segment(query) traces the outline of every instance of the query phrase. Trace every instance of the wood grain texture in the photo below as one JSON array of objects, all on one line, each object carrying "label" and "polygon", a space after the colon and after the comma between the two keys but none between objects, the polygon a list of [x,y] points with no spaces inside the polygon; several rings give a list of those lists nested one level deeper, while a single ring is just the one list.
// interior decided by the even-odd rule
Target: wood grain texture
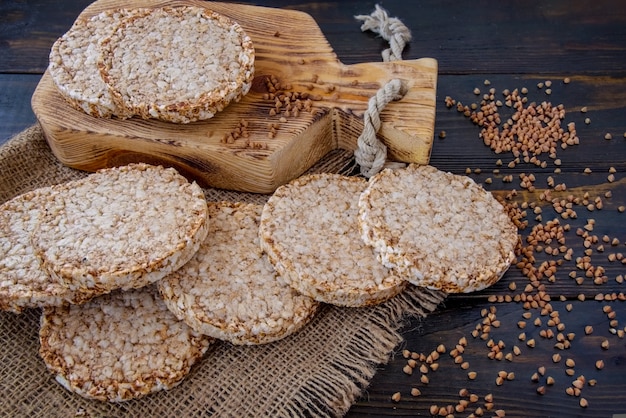
[{"label": "wood grain texture", "polygon": [[[518,303],[491,304],[484,300],[451,300],[424,321],[411,321],[404,329],[405,341],[396,351],[389,363],[378,371],[364,397],[354,405],[346,417],[402,417],[431,416],[429,409],[433,404],[441,407],[456,406],[460,400],[470,398],[458,395],[462,388],[479,397],[477,401],[469,404],[462,413],[454,412],[454,417],[466,417],[480,407],[485,417],[495,416],[495,410],[504,410],[507,417],[610,417],[614,414],[626,413],[626,399],[623,395],[626,365],[623,342],[611,334],[606,326],[606,316],[602,311],[603,303],[553,302],[554,308],[560,312],[568,331],[577,334],[570,350],[554,351],[555,340],[539,337],[540,329],[546,329],[546,318],[535,311],[525,330],[528,339],[534,338],[537,344],[531,349],[517,337],[523,331],[512,325],[525,318],[521,316],[524,311]],[[441,344],[446,347],[446,352],[440,355],[438,370],[427,372],[429,379],[427,384],[420,382],[419,364],[410,376],[402,371],[407,362],[401,352],[406,349],[412,352],[429,354]],[[472,337],[471,332],[485,320],[480,311],[494,309],[496,318],[504,324],[499,329],[493,328],[487,340]],[[504,342],[504,354],[512,353],[514,345],[520,349],[521,355],[513,355],[512,361],[489,359],[488,354],[491,350],[487,345],[490,339]],[[579,397],[565,394],[572,381],[583,375],[588,381],[594,379],[598,382],[594,387],[585,384]],[[462,357],[470,365],[466,371],[449,354],[463,336],[468,342]],[[514,380],[507,380],[501,385],[495,384],[499,371],[514,372]],[[542,365],[547,372],[536,383],[531,377]],[[574,360],[574,376],[567,375],[566,359]],[[600,348],[600,341],[608,338],[613,345],[607,351]],[[489,394],[493,395],[492,410],[487,409],[485,398]],[[401,392],[401,402],[392,402],[391,395],[396,392]],[[593,325],[594,333],[585,336],[584,325]],[[581,396],[589,402],[588,408],[580,408],[579,403]],[[471,381],[467,376],[468,371],[477,371],[477,378]],[[594,364],[602,359],[606,366],[599,371]],[[559,362],[553,362],[552,355],[557,352],[562,356]],[[412,387],[420,390],[420,396],[411,396]],[[537,393],[539,386],[544,386],[546,390],[544,396]],[[532,325],[536,318],[543,320],[543,326]],[[547,386],[547,377],[552,377],[556,383]],[[612,304],[620,313],[624,313],[619,304]],[[567,312],[565,306],[572,303],[572,310]]]},{"label": "wood grain texture", "polygon": [[0,116],[0,145],[14,135],[18,133],[37,122],[30,105],[30,100],[23,100],[31,97],[40,80],[40,76],[36,74],[0,74]]},{"label": "wood grain texture", "polygon": [[[193,4],[210,8],[240,23],[255,45],[255,76],[252,89],[239,103],[232,104],[213,118],[205,121],[183,125],[134,118],[126,120],[94,118],[72,109],[58,93],[49,75],[45,74],[32,99],[33,108],[55,155],[66,165],[88,171],[139,161],[157,163],[175,167],[204,185],[227,189],[270,194],[277,187],[300,175],[334,148],[356,150],[356,140],[363,128],[363,115],[369,100],[384,84],[393,79],[400,79],[407,90],[401,100],[388,104],[381,113],[380,138],[388,148],[389,158],[395,161],[425,163],[429,161],[434,129],[437,71],[437,61],[427,58],[389,63],[364,63],[347,66],[340,62],[312,17],[301,12],[242,5],[235,8],[223,2],[167,1],[134,1],[135,8]],[[268,92],[266,80],[273,77],[289,87],[286,91],[303,92],[312,97],[313,109],[281,120],[281,112],[273,117],[269,112],[274,106],[274,99],[264,97]],[[115,0],[101,0],[89,6],[83,13],[91,16],[103,10],[129,5]],[[249,136],[226,144],[224,140],[243,119],[248,125]],[[269,137],[268,123],[277,126],[276,137]]]},{"label": "wood grain texture", "polygon": [[[449,0],[423,0],[415,3],[404,0],[386,0],[383,5],[391,15],[401,18],[413,33],[414,37],[404,54],[405,60],[431,56],[438,60],[441,74],[547,74],[566,73],[573,75],[586,73],[600,75],[623,74],[625,68],[619,64],[626,53],[626,35],[622,29],[626,24],[626,8],[617,0],[549,0],[533,0],[506,2],[484,1],[479,4]],[[6,46],[0,49],[0,72],[17,70],[42,73],[47,65],[47,54],[54,40],[66,30],[79,12],[92,2],[88,0],[65,1],[62,8],[55,0],[5,0],[0,5],[0,27],[7,28],[0,35]],[[354,20],[353,15],[370,13],[377,2],[357,0],[328,1],[260,0],[240,0],[236,3],[260,5],[305,12],[313,17],[345,64],[379,61],[381,49],[386,48],[385,41],[371,33],[363,34],[358,30],[359,23]]]}]

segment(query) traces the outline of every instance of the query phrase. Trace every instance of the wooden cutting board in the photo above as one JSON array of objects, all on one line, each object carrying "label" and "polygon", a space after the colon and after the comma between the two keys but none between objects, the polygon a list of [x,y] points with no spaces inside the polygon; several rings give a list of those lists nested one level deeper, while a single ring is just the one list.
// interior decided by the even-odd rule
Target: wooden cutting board
[{"label": "wooden cutting board", "polygon": [[[437,61],[429,58],[412,60],[345,65],[340,62],[311,15],[297,11],[217,2],[158,0],[98,0],[82,12],[88,16],[116,7],[157,7],[189,4],[209,8],[238,22],[252,39],[255,47],[255,76],[251,90],[239,103],[232,104],[211,119],[186,125],[136,119],[98,119],[72,109],[58,93],[48,73],[44,74],[32,98],[32,106],[54,155],[65,165],[88,171],[140,161],[174,167],[202,185],[249,192],[271,193],[279,186],[300,175],[330,151],[338,148],[354,150],[363,127],[363,115],[369,100],[383,84],[394,78],[400,78],[409,90],[403,98],[388,105],[381,114],[380,138],[387,145],[389,159],[404,162],[429,163],[434,131],[437,73]],[[275,115],[276,103],[270,92],[272,81],[279,83],[279,92],[309,96],[309,109],[285,115],[283,106]],[[235,134],[245,124],[246,137]]]}]

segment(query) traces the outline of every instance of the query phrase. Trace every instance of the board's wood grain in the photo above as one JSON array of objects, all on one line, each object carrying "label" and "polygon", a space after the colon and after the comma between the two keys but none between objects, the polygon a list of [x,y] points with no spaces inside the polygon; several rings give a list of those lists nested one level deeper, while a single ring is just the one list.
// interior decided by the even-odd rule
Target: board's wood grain
[{"label": "board's wood grain", "polygon": [[[428,58],[387,63],[380,62],[345,65],[341,63],[311,16],[301,12],[243,5],[234,8],[231,4],[193,1],[154,1],[138,0],[133,3],[135,7],[192,4],[204,6],[230,17],[242,25],[253,41],[256,53],[255,77],[251,91],[238,103],[232,104],[212,119],[185,125],[139,120],[97,119],[72,109],[58,93],[49,75],[45,74],[32,99],[33,108],[55,155],[68,166],[91,171],[102,168],[141,160],[175,167],[205,185],[234,190],[267,193],[301,174],[331,150],[337,148],[354,150],[363,127],[363,115],[369,100],[384,84],[393,79],[401,79],[407,93],[398,101],[390,103],[381,114],[380,139],[387,145],[389,158],[395,161],[425,163],[429,161],[434,129],[437,70],[437,61]],[[270,115],[275,102],[269,95],[267,80],[276,79],[289,92],[305,93],[311,99],[312,109],[281,120],[281,113]],[[127,3],[114,0],[99,0],[85,9],[84,14],[91,15],[108,8],[129,7]],[[243,120],[247,121],[249,137],[229,142],[223,140]],[[269,123],[277,128],[276,137],[269,137]]]}]

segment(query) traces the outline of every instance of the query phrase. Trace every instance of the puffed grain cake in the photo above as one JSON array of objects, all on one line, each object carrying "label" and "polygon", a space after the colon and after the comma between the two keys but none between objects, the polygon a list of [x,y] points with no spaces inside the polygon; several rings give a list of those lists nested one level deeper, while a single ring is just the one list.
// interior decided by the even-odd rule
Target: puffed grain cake
[{"label": "puffed grain cake", "polygon": [[50,51],[48,70],[52,80],[64,99],[74,108],[95,117],[108,118],[115,115],[124,119],[133,115],[124,112],[114,102],[108,86],[100,75],[98,63],[101,58],[101,41],[108,38],[113,31],[119,26],[121,21],[132,12],[121,8],[120,10],[108,10],[91,17],[79,17],[68,31],[55,41]]},{"label": "puffed grain cake", "polygon": [[126,291],[116,291],[93,299],[85,304],[44,308],[41,318],[40,336],[40,355],[49,370],[54,374],[57,381],[67,389],[84,397],[101,401],[118,402],[139,398],[150,393],[173,388],[186,377],[195,363],[202,358],[213,339],[196,332],[174,316],[165,305],[154,285]]},{"label": "puffed grain cake", "polygon": [[487,191],[468,177],[441,171],[431,166],[421,166],[413,164],[405,168],[396,170],[386,169],[370,178],[369,184],[359,200],[359,222],[363,241],[374,248],[383,264],[407,278],[412,284],[451,293],[465,293],[483,289],[495,283],[506,271],[515,257],[514,250],[518,240],[517,230],[501,204]]},{"label": "puffed grain cake", "polygon": [[84,178],[60,185],[47,201],[44,215],[33,233],[33,245],[44,269],[55,278],[73,290],[105,293],[118,288],[129,289],[144,286],[179,268],[193,256],[208,233],[207,206],[202,190],[195,182],[191,183],[174,169],[140,163],[116,168],[103,169]]},{"label": "puffed grain cake", "polygon": [[258,231],[262,205],[245,203],[209,202],[209,234],[194,257],[180,269],[159,281],[158,287],[167,305],[174,314],[198,332],[239,345],[263,344],[279,340],[303,328],[313,317],[319,305],[316,301],[295,291],[274,269],[259,245]]},{"label": "puffed grain cake", "polygon": [[39,308],[45,306],[57,306],[66,303],[80,303],[89,299],[93,295],[72,291],[61,283],[55,280],[47,273],[43,269],[31,243],[31,234],[40,219],[45,201],[54,190],[52,187],[42,187],[15,197],[0,206],[0,309],[12,311],[18,313],[27,308]]},{"label": "puffed grain cake", "polygon": [[279,187],[269,199],[263,209],[259,231],[261,246],[267,253],[276,270],[298,291],[319,301],[341,306],[357,307],[378,304],[400,293],[407,286],[405,281],[378,262],[372,249],[361,241],[358,226],[358,202],[360,194],[368,185],[365,179],[325,173],[303,176]]},{"label": "puffed grain cake", "polygon": [[251,40],[239,24],[224,16],[204,8],[192,6],[152,8],[149,13],[143,13],[141,8],[135,15],[125,18],[119,28],[102,42],[102,54],[98,66],[102,78],[107,85],[116,105],[144,119],[154,118],[170,122],[185,123],[211,118],[230,103],[241,99],[250,89],[254,73],[254,48]]}]

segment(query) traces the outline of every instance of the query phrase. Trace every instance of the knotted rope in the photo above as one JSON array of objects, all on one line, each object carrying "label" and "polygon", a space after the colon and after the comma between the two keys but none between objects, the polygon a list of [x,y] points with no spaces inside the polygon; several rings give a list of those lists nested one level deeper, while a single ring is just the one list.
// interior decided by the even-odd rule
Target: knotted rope
[{"label": "knotted rope", "polygon": [[389,17],[387,11],[377,4],[374,11],[369,15],[356,15],[355,19],[363,21],[360,29],[364,32],[369,30],[380,35],[384,39],[390,43],[390,48],[383,50],[382,53],[383,61],[387,62],[395,60],[402,60],[402,53],[406,45],[411,39],[411,31],[397,18],[393,17]]},{"label": "knotted rope", "polygon": [[[382,111],[389,102],[401,99],[406,93],[406,86],[398,79],[392,79],[377,91],[376,95],[371,98],[368,103],[368,108],[364,114],[364,128],[357,141],[357,148],[354,153],[356,162],[360,167],[360,171],[362,175],[369,178],[381,170],[386,165],[387,147],[375,136],[381,127],[380,115]],[[410,30],[397,18],[389,18],[387,12],[377,4],[371,15],[359,15],[354,17],[358,20],[363,20],[361,31],[369,30],[378,34],[390,43],[390,47],[382,52],[382,57],[385,62],[402,59],[402,52],[407,43],[411,38]]]},{"label": "knotted rope", "polygon": [[378,139],[376,135],[381,125],[380,114],[387,104],[393,100],[399,100],[404,96],[405,92],[402,82],[398,79],[392,79],[377,91],[376,95],[370,98],[368,104],[368,108],[364,114],[364,128],[357,141],[357,148],[354,153],[356,161],[360,168],[361,174],[369,178],[381,170],[384,166],[386,162],[387,152],[387,147]]}]

